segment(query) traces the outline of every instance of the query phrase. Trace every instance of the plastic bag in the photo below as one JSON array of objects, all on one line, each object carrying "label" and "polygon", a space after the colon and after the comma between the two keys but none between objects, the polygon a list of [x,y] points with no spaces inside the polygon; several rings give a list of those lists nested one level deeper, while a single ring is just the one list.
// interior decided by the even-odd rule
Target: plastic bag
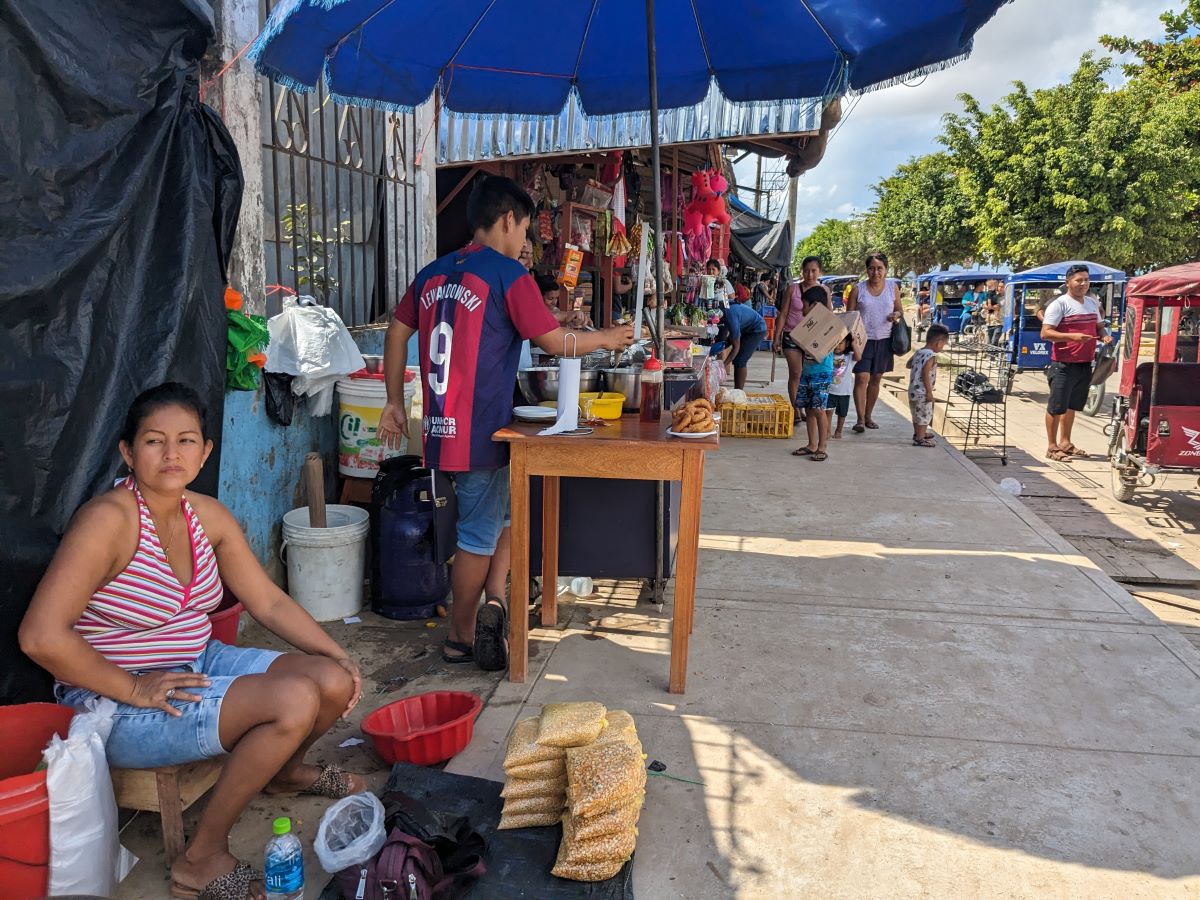
[{"label": "plastic bag", "polygon": [[608,810],[627,802],[645,787],[646,775],[641,754],[623,742],[617,741],[574,749],[568,751],[568,796],[572,813],[578,816],[591,816]]},{"label": "plastic bag", "polygon": [[506,774],[514,778],[529,780],[549,779],[550,780],[565,779],[566,775],[565,750],[561,758],[514,766],[506,769]]},{"label": "plastic bag", "polygon": [[572,816],[575,840],[586,841],[635,828],[640,817],[641,808],[644,800],[644,793],[640,793],[627,802],[605,812],[592,816]]},{"label": "plastic bag", "polygon": [[582,747],[595,741],[605,726],[606,707],[598,702],[549,703],[543,707],[537,741],[540,745],[565,748]]},{"label": "plastic bag", "polygon": [[245,314],[231,309],[227,313],[228,325],[226,366],[227,376],[227,387],[232,390],[257,390],[262,366],[267,358],[261,354],[268,344],[269,336],[265,317]]},{"label": "plastic bag", "polygon": [[265,367],[267,371],[295,375],[292,387],[294,394],[309,396],[309,413],[314,416],[325,416],[332,410],[334,384],[342,377],[361,370],[365,365],[361,352],[338,315],[327,307],[312,305],[298,305],[287,309],[267,322],[270,338]]},{"label": "plastic bag", "polygon": [[504,812],[497,827],[498,830],[508,830],[533,827],[546,827],[558,824],[562,815],[562,809],[535,813],[520,813]]},{"label": "plastic bag", "polygon": [[518,722],[510,735],[503,766],[507,774],[514,774],[513,769],[520,766],[549,761],[561,761],[565,767],[565,748],[543,746],[537,743],[540,726],[540,717],[531,717]]},{"label": "plastic bag", "polygon": [[46,785],[49,797],[50,867],[48,896],[79,895],[112,896],[116,886],[136,864],[137,858],[119,845],[116,803],[105,752],[105,744],[111,731],[117,703],[101,697],[92,703],[88,711],[72,718],[67,739],[53,736],[43,756],[47,765]]},{"label": "plastic bag", "polygon": [[527,814],[552,812],[556,814],[555,822],[562,816],[563,811],[566,807],[566,797],[564,792],[560,794],[547,794],[518,798],[506,798],[503,809],[503,813],[518,816]]},{"label": "plastic bag", "polygon": [[606,715],[606,725],[596,740],[596,744],[614,741],[622,741],[641,754],[641,746],[633,718],[628,712],[619,710],[615,711],[609,710]]},{"label": "plastic bag", "polygon": [[510,777],[501,792],[501,797],[510,800],[550,796],[565,797],[566,791],[566,780],[565,772],[561,778],[543,779],[527,779]]},{"label": "plastic bag", "polygon": [[589,839],[580,839],[577,832],[575,818],[569,814],[562,819],[563,836],[557,857],[556,865],[594,864],[626,861],[631,857],[636,847],[637,829],[633,826]]},{"label": "plastic bag", "polygon": [[320,821],[314,845],[321,866],[327,873],[334,874],[345,868],[364,863],[377,855],[386,841],[384,806],[373,793],[363,792],[342,799],[327,809]]}]

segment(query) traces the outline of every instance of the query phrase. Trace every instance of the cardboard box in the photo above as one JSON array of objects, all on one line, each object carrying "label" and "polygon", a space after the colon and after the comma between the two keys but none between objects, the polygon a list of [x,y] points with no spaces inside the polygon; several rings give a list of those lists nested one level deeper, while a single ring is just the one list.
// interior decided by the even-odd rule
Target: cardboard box
[{"label": "cardboard box", "polygon": [[833,352],[849,332],[847,327],[835,313],[823,304],[816,304],[789,334],[800,348],[818,361]]},{"label": "cardboard box", "polygon": [[836,314],[847,329],[852,340],[853,349],[856,357],[861,359],[868,338],[864,323],[861,316],[858,312],[849,311]]}]

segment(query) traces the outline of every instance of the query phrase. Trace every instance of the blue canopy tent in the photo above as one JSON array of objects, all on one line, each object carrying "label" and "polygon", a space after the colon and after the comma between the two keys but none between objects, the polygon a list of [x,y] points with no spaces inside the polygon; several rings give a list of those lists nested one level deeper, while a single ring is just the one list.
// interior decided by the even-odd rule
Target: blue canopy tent
[{"label": "blue canopy tent", "polygon": [[1005,281],[1009,276],[1009,272],[964,270],[960,271],[929,273],[918,278],[928,278],[934,321],[946,326],[952,334],[960,333],[965,323],[963,319],[964,313],[962,298],[968,286],[994,280]]},{"label": "blue canopy tent", "polygon": [[[392,109],[411,109],[436,94],[445,107],[459,112],[511,116],[558,116],[573,98],[589,117],[650,110],[652,170],[660,171],[658,109],[694,107],[714,89],[734,103],[826,98],[882,86],[948,66],[970,54],[974,34],[1009,0],[747,0],[614,0],[568,3],[546,0],[286,0],[276,7],[250,53],[259,71],[295,91],[311,91],[323,79],[334,101]],[[654,229],[662,233],[660,179],[655,179]],[[669,35],[669,40],[656,41],[656,31]]]},{"label": "blue canopy tent", "polygon": [[1075,265],[1086,265],[1093,285],[1091,292],[1099,297],[1102,314],[1113,323],[1114,336],[1118,336],[1123,314],[1124,291],[1127,275],[1123,271],[1089,261],[1074,260],[1055,263],[1009,275],[1004,306],[1004,326],[1008,339],[1013,361],[1019,370],[1042,370],[1050,363],[1050,345],[1041,338],[1041,321],[1037,317],[1038,310],[1045,302],[1063,292],[1067,269]]}]

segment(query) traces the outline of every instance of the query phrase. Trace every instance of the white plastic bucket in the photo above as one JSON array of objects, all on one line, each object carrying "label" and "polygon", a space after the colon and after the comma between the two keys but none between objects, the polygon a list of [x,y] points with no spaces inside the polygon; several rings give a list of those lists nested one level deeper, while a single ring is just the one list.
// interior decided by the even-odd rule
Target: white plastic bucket
[{"label": "white plastic bucket", "polygon": [[[380,379],[351,377],[338,380],[337,387],[339,401],[338,424],[338,450],[339,472],[348,477],[375,478],[382,460],[403,454],[407,448],[407,441],[403,441],[398,449],[386,448],[380,443],[377,434],[381,413],[387,399],[385,383]],[[403,396],[406,415],[411,408],[416,382],[407,382],[404,386]]]},{"label": "white plastic bucket", "polygon": [[283,542],[280,551],[281,560],[287,565],[289,594],[319,622],[332,621],[356,614],[363,606],[363,585],[369,517],[366,510],[350,505],[328,505],[326,509],[328,528],[309,528],[309,507],[296,508],[284,515],[282,525]]}]

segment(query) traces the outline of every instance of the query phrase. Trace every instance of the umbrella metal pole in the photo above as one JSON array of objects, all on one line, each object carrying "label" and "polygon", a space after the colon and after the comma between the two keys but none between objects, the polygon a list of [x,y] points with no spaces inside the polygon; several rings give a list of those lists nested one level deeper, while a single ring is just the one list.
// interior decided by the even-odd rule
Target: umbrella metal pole
[{"label": "umbrella metal pole", "polygon": [[[655,0],[646,0],[646,19],[648,54],[648,72],[650,108],[651,154],[654,207],[654,265],[657,331],[656,341],[659,359],[665,358],[665,306],[663,301],[662,256],[663,251],[661,162],[657,84],[655,24]],[[652,597],[655,603],[663,603],[663,587],[668,576],[664,546],[664,482],[658,481],[656,487],[656,570],[652,586]]]}]

